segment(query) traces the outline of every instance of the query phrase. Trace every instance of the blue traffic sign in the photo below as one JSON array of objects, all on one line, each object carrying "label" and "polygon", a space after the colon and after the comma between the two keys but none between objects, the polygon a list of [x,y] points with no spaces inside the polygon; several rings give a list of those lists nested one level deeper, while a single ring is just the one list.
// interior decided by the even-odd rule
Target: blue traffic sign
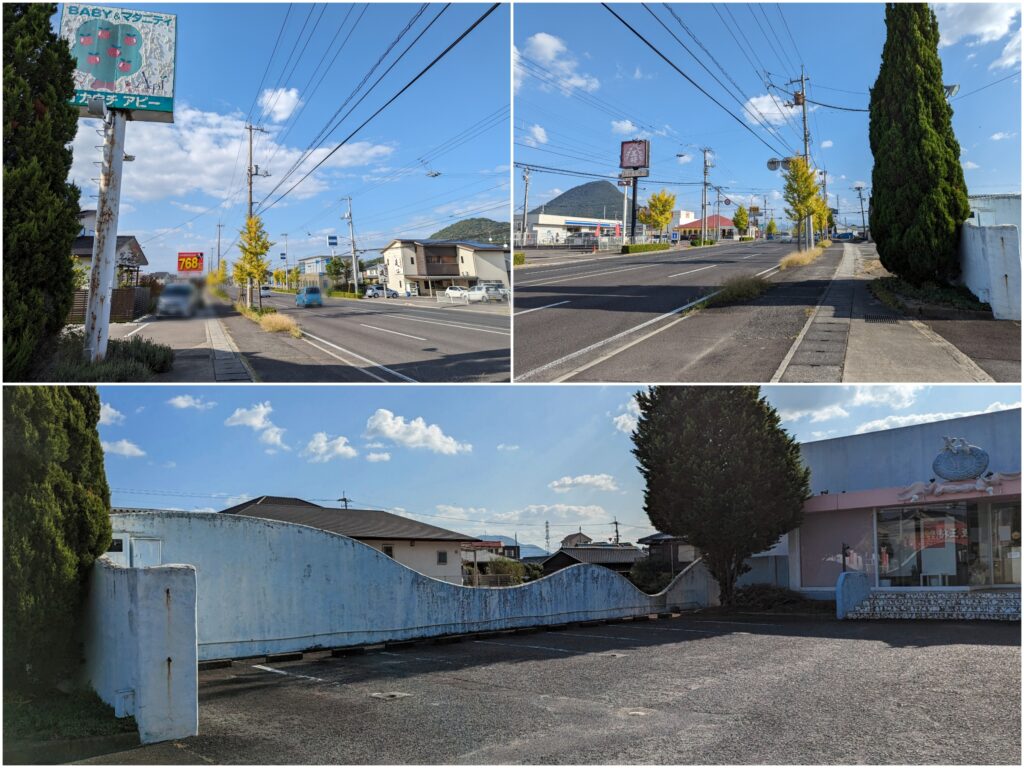
[{"label": "blue traffic sign", "polygon": [[329,235],[327,237],[328,247],[336,247],[338,243],[337,235]]}]

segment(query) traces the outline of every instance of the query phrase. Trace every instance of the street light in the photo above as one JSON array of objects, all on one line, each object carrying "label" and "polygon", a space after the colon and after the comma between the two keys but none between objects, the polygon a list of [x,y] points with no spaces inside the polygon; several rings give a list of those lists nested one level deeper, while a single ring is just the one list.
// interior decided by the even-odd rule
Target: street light
[{"label": "street light", "polygon": [[952,98],[957,94],[960,88],[960,84],[953,84],[949,85],[943,85],[945,96],[947,100]]}]

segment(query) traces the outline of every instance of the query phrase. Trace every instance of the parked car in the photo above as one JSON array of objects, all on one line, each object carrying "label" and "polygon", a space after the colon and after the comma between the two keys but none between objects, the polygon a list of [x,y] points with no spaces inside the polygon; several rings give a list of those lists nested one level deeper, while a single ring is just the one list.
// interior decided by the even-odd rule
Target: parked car
[{"label": "parked car", "polygon": [[481,285],[472,286],[467,293],[467,299],[471,302],[486,302],[491,300],[492,296],[487,290],[487,286]]},{"label": "parked car", "polygon": [[779,241],[783,243],[790,243],[794,242],[792,234],[788,232],[784,232],[777,235],[776,238]]},{"label": "parked car", "polygon": [[260,288],[260,298],[267,298],[272,296],[272,291],[271,287],[263,284]]},{"label": "parked car", "polygon": [[172,283],[164,287],[157,301],[156,315],[161,316],[175,316],[189,317],[193,316],[199,304],[198,291],[191,283]]},{"label": "parked car", "polygon": [[468,289],[462,286],[450,286],[446,288],[444,295],[450,298],[463,298],[467,296],[469,292]]},{"label": "parked car", "polygon": [[398,298],[398,294],[395,290],[381,286],[368,286],[364,294],[364,298],[378,298],[382,297],[387,298]]},{"label": "parked car", "polygon": [[322,295],[319,287],[315,286],[308,286],[297,289],[295,300],[296,307],[308,307],[312,306],[323,307],[322,299]]}]

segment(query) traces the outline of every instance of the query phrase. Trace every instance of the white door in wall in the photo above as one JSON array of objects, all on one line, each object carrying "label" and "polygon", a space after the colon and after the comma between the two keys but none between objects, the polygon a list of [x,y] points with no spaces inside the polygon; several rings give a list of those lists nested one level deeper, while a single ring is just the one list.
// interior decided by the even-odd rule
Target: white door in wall
[{"label": "white door in wall", "polygon": [[131,566],[135,568],[142,568],[162,565],[162,542],[160,539],[146,538],[133,538],[131,541]]}]

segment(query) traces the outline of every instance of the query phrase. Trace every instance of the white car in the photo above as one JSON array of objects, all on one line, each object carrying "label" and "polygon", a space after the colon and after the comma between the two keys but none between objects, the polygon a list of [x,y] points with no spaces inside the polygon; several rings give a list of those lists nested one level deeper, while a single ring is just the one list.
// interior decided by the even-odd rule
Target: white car
[{"label": "white car", "polygon": [[475,285],[466,293],[468,301],[473,302],[485,302],[490,301],[491,295],[486,285]]},{"label": "white car", "polygon": [[272,290],[270,286],[264,285],[260,287],[260,298],[268,298],[272,296]]},{"label": "white car", "polygon": [[444,296],[452,298],[464,298],[469,294],[469,290],[462,286],[450,286],[446,288]]}]

